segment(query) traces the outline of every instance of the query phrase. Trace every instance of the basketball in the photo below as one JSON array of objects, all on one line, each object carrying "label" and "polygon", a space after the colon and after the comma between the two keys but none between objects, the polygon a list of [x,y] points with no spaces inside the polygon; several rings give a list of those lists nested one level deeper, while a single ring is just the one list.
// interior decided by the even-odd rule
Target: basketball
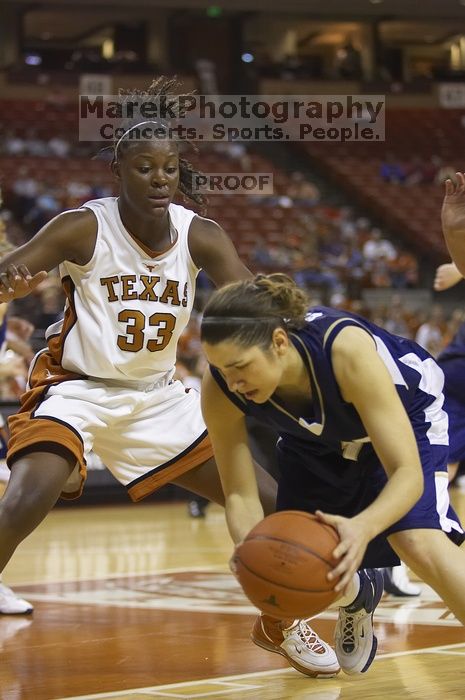
[{"label": "basketball", "polygon": [[299,511],[281,511],[265,518],[252,529],[243,542],[237,546],[233,558],[237,577],[246,595],[253,604],[262,611],[277,618],[292,618],[299,619],[318,614],[328,607],[340,594],[333,589],[338,580],[328,581],[326,576],[336,563],[331,554],[339,542],[338,533],[334,528],[321,522],[314,515]]}]

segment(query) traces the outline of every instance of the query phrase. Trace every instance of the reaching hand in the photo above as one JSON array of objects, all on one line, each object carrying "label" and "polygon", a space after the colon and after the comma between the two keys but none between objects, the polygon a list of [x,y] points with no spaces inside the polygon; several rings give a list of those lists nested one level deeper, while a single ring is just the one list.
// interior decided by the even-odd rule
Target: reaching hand
[{"label": "reaching hand", "polygon": [[21,264],[17,266],[10,264],[5,271],[0,274],[0,303],[6,303],[14,299],[26,296],[38,286],[47,276],[47,272],[43,271],[39,272],[33,276],[31,274],[26,266]]},{"label": "reaching hand", "polygon": [[454,263],[446,263],[437,267],[433,286],[435,291],[443,291],[448,289],[456,284],[463,279],[462,275],[459,271]]},{"label": "reaching hand", "polygon": [[464,173],[456,172],[457,181],[455,185],[451,180],[446,180],[445,185],[445,194],[442,207],[442,223],[444,231],[463,231],[465,238],[465,177]]},{"label": "reaching hand", "polygon": [[341,577],[334,587],[335,590],[344,593],[352,580],[355,573],[360,567],[365,551],[369,541],[364,527],[354,518],[346,518],[342,516],[332,515],[317,511],[316,516],[323,522],[334,527],[338,532],[340,538],[340,542],[333,551],[333,558],[338,562],[333,570],[329,572],[327,578],[331,581]]},{"label": "reaching hand", "polygon": [[447,180],[445,184],[445,195],[442,208],[442,225],[445,241],[451,257],[460,272],[465,276],[465,175],[461,171],[455,174],[457,179],[455,185],[451,180]]}]

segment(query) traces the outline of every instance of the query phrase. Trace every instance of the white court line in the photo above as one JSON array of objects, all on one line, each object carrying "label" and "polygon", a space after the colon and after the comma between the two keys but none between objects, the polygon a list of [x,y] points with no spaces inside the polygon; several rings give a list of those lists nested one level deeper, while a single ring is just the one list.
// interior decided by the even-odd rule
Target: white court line
[{"label": "white court line", "polygon": [[[51,593],[45,593],[22,591],[18,589],[17,593],[34,602],[44,602],[71,605],[104,606],[148,610],[160,610],[176,612],[203,613],[216,613],[232,615],[254,615],[259,611],[244,596],[243,601],[230,601],[219,599],[212,601],[205,598],[198,598],[188,593],[183,597],[172,596],[168,593],[163,596],[151,591],[139,591],[133,592],[122,582],[111,587],[112,581],[106,580],[102,587],[81,592],[73,591],[66,591]],[[420,608],[414,607],[405,610],[392,608],[387,600],[387,606],[380,605],[377,610],[377,623],[402,624],[409,624],[444,627],[460,627],[460,622],[454,618],[450,619],[443,616],[435,619],[432,612],[423,616]],[[338,620],[336,611],[326,610],[315,617],[320,620]],[[429,602],[425,597],[423,601]]]},{"label": "white court line", "polygon": [[[109,692],[98,694],[86,695],[63,698],[56,698],[51,700],[103,700],[106,698],[121,698],[129,694],[143,693],[155,696],[160,695],[160,692],[166,690],[173,690],[210,684],[225,684],[229,682],[274,676],[295,673],[295,669],[291,668],[274,670],[255,672],[237,675],[214,678],[208,678],[192,681],[186,681],[179,683],[139,688],[127,689],[123,691]],[[422,649],[417,649],[381,654],[375,657],[375,661],[417,654],[434,654],[432,653],[447,654],[450,649],[453,655],[457,654],[451,650],[461,648],[465,648],[465,642],[446,645],[441,645],[434,647],[429,647]],[[190,695],[189,698],[198,697],[206,697],[219,693],[217,691],[194,695]],[[178,697],[187,700],[187,695],[171,695],[165,696],[174,698]],[[237,691],[247,689],[245,686],[241,686]],[[223,693],[233,692],[230,688]]]},{"label": "white court line", "polygon": [[[126,571],[119,573],[104,574],[93,577],[88,575],[82,577],[78,576],[71,579],[56,579],[52,581],[21,581],[20,583],[10,584],[15,586],[15,591],[22,586],[50,586],[64,584],[68,584],[86,581],[92,582],[109,580],[117,578],[146,577],[177,573],[187,573],[191,572],[214,571],[218,573],[230,574],[231,572],[227,567],[218,565],[206,565],[204,566],[198,566],[182,567],[162,569],[150,572],[128,572]],[[29,593],[30,597],[33,593]]]},{"label": "white court line", "polygon": [[[114,698],[123,697],[128,694],[133,693],[149,693],[153,694],[154,691],[158,693],[164,690],[172,690],[201,685],[218,683],[219,684],[241,680],[274,676],[291,673],[295,673],[295,669],[291,668],[256,672],[245,674],[214,678],[207,678],[194,681],[187,681],[179,683],[139,688],[127,689],[123,691],[109,692],[105,693],[52,699],[53,700],[97,700],[107,698]],[[179,697],[188,698],[184,695]],[[241,685],[241,690],[245,687]]]}]

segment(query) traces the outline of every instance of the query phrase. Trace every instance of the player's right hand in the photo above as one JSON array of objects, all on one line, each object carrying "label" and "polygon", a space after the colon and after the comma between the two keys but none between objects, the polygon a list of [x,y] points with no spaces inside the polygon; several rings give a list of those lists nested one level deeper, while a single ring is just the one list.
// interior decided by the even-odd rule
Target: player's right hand
[{"label": "player's right hand", "polygon": [[21,264],[17,266],[10,264],[0,275],[0,303],[6,303],[14,299],[26,296],[38,286],[47,276],[47,271],[40,271],[33,276],[25,265]]},{"label": "player's right hand", "polygon": [[370,539],[365,527],[359,521],[356,516],[352,518],[347,518],[342,516],[330,514],[317,510],[315,514],[320,521],[332,526],[336,529],[340,537],[340,541],[332,553],[336,563],[335,568],[330,571],[327,576],[328,581],[335,581],[334,590],[346,594],[355,573],[360,568],[363,557]]}]

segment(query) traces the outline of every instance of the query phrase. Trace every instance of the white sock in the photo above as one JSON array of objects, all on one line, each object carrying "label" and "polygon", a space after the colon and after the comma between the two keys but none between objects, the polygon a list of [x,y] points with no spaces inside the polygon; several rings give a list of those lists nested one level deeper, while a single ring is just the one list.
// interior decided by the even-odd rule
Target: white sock
[{"label": "white sock", "polygon": [[338,599],[333,604],[329,606],[329,609],[333,609],[341,607],[345,607],[351,605],[355,600],[360,590],[361,585],[360,580],[358,573],[355,573],[352,580],[349,585],[347,592]]}]

